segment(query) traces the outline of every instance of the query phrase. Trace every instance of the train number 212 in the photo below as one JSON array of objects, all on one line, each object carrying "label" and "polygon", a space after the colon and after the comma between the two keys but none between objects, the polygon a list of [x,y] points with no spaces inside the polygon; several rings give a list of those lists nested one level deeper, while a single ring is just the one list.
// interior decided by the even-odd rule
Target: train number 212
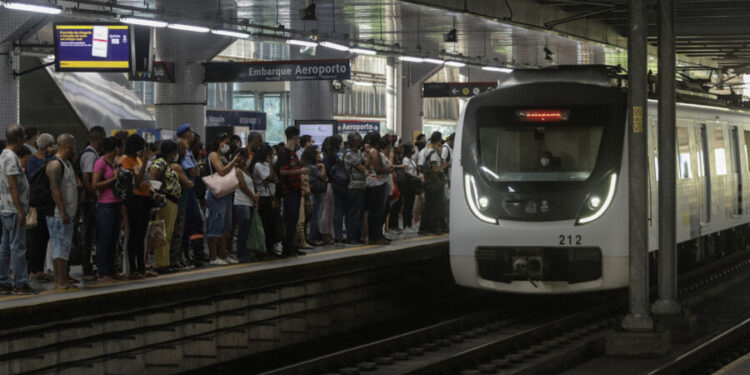
[{"label": "train number 212", "polygon": [[581,245],[582,243],[582,236],[580,235],[559,235],[559,245]]}]

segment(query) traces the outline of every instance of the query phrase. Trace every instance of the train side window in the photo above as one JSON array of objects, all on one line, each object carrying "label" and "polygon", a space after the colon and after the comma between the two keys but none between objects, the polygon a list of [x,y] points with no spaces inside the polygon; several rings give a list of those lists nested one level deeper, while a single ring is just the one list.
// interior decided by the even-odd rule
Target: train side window
[{"label": "train side window", "polygon": [[747,169],[748,167],[748,172],[750,172],[750,157],[749,153],[750,141],[750,131],[744,131],[744,152],[746,163]]},{"label": "train side window", "polygon": [[678,174],[680,179],[689,179],[693,178],[692,173],[689,138],[688,129],[684,127],[677,127],[677,137],[678,167]]},{"label": "train side window", "polygon": [[724,130],[723,128],[715,128],[714,131],[715,144],[714,155],[715,159],[716,175],[720,176],[723,175],[727,175],[727,169],[726,148]]}]

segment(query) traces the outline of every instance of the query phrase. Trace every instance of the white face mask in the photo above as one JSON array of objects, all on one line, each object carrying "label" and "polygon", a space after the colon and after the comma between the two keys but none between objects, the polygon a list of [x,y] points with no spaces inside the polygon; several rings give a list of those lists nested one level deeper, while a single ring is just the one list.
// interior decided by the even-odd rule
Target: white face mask
[{"label": "white face mask", "polygon": [[277,155],[274,155],[272,160],[274,164],[277,163],[278,157]]},{"label": "white face mask", "polygon": [[221,153],[226,153],[230,150],[230,146],[227,144],[222,144],[220,148]]},{"label": "white face mask", "polygon": [[544,157],[542,158],[541,158],[540,162],[543,167],[545,167],[549,166],[550,162],[550,159],[545,157]]},{"label": "white face mask", "polygon": [[246,168],[250,166],[252,161],[248,159],[244,164]]}]

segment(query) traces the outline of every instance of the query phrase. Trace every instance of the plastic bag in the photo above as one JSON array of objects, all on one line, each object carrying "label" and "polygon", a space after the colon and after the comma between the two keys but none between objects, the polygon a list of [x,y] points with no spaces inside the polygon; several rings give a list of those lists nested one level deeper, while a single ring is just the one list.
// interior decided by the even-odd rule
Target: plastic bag
[{"label": "plastic bag", "polygon": [[262,221],[259,214],[256,211],[251,221],[250,225],[248,229],[248,235],[246,243],[246,247],[250,252],[255,253],[266,253],[266,246],[265,233],[264,233]]},{"label": "plastic bag", "polygon": [[148,226],[146,238],[146,248],[148,252],[152,252],[160,246],[167,246],[166,239],[166,229],[164,220],[156,220],[150,221]]}]

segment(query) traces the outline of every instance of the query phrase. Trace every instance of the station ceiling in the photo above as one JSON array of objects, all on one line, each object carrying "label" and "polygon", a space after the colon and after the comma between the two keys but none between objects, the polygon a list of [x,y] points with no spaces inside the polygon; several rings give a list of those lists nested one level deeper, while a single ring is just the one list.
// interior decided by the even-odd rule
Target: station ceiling
[{"label": "station ceiling", "polygon": [[[750,62],[750,0],[677,0],[676,5],[677,12],[676,31],[676,49],[678,54],[694,57],[706,57],[712,59],[721,67],[747,67]],[[566,0],[541,0],[541,4],[559,7],[565,11],[575,13],[589,19],[599,20],[611,26],[624,36],[627,30],[627,0],[602,0],[588,1]],[[648,15],[649,39],[650,44],[657,45],[658,19],[657,0],[648,1],[649,9]]]}]

